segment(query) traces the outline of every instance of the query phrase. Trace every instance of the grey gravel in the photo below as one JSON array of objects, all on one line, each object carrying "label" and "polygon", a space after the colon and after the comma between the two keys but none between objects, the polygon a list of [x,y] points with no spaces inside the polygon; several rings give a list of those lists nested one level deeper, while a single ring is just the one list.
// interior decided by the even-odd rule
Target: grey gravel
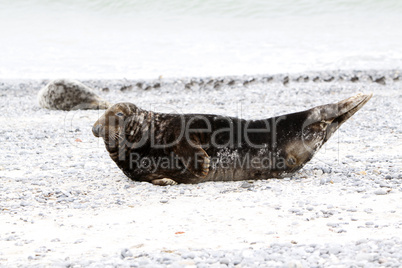
[{"label": "grey gravel", "polygon": [[349,97],[359,92],[373,92],[374,96],[365,107],[344,124],[312,160],[292,178],[264,180],[252,182],[211,182],[194,185],[178,185],[166,187],[131,181],[118,169],[108,156],[102,143],[91,135],[91,126],[101,114],[97,111],[80,111],[70,112],[41,109],[36,103],[36,93],[49,81],[45,80],[0,80],[0,180],[0,266],[9,267],[233,267],[398,267],[402,261],[402,217],[399,212],[402,195],[401,149],[402,119],[399,106],[402,100],[402,82],[391,79],[400,75],[401,70],[369,70],[361,71],[308,72],[301,74],[278,74],[274,75],[143,80],[91,80],[81,81],[95,90],[98,95],[111,102],[131,101],[143,108],[163,112],[214,113],[253,119],[290,113]]}]

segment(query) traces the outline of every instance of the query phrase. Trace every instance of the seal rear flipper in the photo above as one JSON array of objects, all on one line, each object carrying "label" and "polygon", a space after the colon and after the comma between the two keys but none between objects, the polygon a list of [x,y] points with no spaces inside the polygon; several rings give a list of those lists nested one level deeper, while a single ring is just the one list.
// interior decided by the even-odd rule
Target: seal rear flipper
[{"label": "seal rear flipper", "polygon": [[[286,161],[287,171],[292,172],[296,171],[305,165],[322,146],[334,133],[338,128],[360,109],[370,100],[373,94],[358,94],[354,96],[336,103],[321,105],[306,111],[293,114],[286,115],[286,120],[281,121],[278,127],[282,133],[297,133],[293,137],[289,135],[280,141],[279,146],[284,153],[282,156]],[[293,131],[296,129],[301,129],[301,131]]]},{"label": "seal rear flipper", "polygon": [[210,157],[200,145],[196,141],[195,143],[191,142],[191,144],[187,142],[182,142],[173,147],[173,151],[179,158],[187,170],[189,171],[198,178],[204,179],[208,175],[209,171],[210,163]]},{"label": "seal rear flipper", "polygon": [[343,100],[337,103],[320,106],[321,121],[326,123],[326,135],[324,141],[325,143],[329,139],[336,130],[345,122],[359,110],[370,100],[373,94],[365,94],[359,93],[359,94]]}]

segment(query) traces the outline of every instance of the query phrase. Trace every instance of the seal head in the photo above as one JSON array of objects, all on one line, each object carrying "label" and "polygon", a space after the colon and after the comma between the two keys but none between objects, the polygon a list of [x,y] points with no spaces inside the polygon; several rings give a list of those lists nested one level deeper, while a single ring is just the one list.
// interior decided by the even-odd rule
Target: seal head
[{"label": "seal head", "polygon": [[124,153],[126,146],[127,136],[130,136],[130,132],[134,138],[137,133],[129,129],[136,129],[137,126],[132,123],[130,127],[126,124],[137,122],[134,120],[129,120],[134,116],[141,112],[141,110],[131,103],[119,103],[110,107],[97,121],[92,128],[92,132],[95,137],[99,137],[103,138],[106,148],[111,155],[113,160],[117,161],[119,153]]}]

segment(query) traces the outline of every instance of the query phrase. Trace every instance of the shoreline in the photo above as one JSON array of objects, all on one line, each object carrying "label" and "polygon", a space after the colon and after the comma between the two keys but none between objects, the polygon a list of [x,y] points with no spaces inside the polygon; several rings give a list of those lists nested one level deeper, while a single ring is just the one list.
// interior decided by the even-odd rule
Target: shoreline
[{"label": "shoreline", "polygon": [[[313,70],[301,72],[262,73],[237,75],[226,75],[189,76],[166,77],[161,75],[157,78],[149,78],[145,79],[137,78],[130,78],[128,79],[123,77],[117,78],[84,78],[64,77],[62,76],[57,78],[64,78],[73,79],[86,82],[93,81],[97,81],[101,82],[112,81],[142,82],[155,83],[159,81],[165,81],[166,83],[191,82],[191,80],[205,81],[207,82],[212,79],[217,81],[224,80],[233,80],[241,82],[249,82],[253,79],[263,83],[266,82],[283,82],[283,79],[287,77],[289,82],[375,82],[375,80],[384,77],[384,80],[390,82],[397,82],[402,81],[402,69],[396,68],[392,68],[390,69],[347,69],[325,70]],[[15,82],[50,81],[56,79],[50,78],[1,78],[0,81],[9,82]]]}]

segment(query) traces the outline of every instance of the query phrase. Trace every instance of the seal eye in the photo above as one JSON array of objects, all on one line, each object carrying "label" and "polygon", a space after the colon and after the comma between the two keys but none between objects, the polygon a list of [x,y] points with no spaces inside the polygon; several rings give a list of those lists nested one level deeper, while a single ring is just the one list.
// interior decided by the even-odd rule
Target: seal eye
[{"label": "seal eye", "polygon": [[117,115],[115,116],[123,117],[125,115],[121,112],[119,112],[115,114]]}]

